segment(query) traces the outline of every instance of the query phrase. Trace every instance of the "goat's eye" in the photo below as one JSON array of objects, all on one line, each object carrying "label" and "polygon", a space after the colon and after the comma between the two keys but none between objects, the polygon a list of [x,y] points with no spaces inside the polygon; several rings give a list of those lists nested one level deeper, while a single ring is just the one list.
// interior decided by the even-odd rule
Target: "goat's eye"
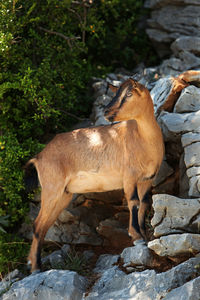
[{"label": "goat's eye", "polygon": [[131,91],[130,93],[129,91],[127,94],[127,97],[131,97],[132,95]]}]

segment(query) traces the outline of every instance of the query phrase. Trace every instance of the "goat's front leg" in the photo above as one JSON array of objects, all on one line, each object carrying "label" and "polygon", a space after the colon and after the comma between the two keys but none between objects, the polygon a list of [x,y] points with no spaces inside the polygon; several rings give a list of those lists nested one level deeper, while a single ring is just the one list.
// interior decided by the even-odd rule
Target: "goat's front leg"
[{"label": "goat's front leg", "polygon": [[140,201],[140,203],[138,213],[138,222],[140,230],[141,233],[145,240],[147,240],[146,234],[145,221],[145,216],[148,209],[150,208],[151,204],[149,196],[149,191],[152,185],[152,180],[148,180],[146,181],[142,181],[138,183],[138,193]]},{"label": "goat's front leg", "polygon": [[140,240],[144,239],[141,233],[139,224],[138,219],[138,213],[139,199],[136,182],[135,183],[133,178],[128,178],[124,183],[124,190],[125,196],[127,201],[130,214],[129,219],[129,227],[128,231],[130,236],[132,237],[133,241]]}]

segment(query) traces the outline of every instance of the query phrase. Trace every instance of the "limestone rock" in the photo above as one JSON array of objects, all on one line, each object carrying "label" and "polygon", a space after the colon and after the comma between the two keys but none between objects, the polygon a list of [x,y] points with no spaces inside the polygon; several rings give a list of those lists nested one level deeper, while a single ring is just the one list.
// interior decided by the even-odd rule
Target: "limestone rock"
[{"label": "limestone rock", "polygon": [[194,225],[194,221],[200,216],[199,205],[200,207],[200,199],[184,199],[178,198],[174,196],[162,194],[153,195],[153,201],[154,215],[151,221],[151,223],[154,228],[154,236],[159,237],[163,235],[175,233],[183,233],[187,230],[191,231],[189,232],[199,233],[199,228],[198,224]]},{"label": "limestone rock", "polygon": [[192,5],[192,4],[196,5],[200,5],[199,1],[197,0],[147,0],[145,3],[146,7],[153,8],[159,8],[165,6],[169,4],[173,5],[174,4],[188,4]]},{"label": "limestone rock", "polygon": [[137,244],[136,246],[125,248],[121,254],[121,258],[123,259],[124,263],[124,267],[126,267],[132,265],[137,265],[135,266],[141,265],[145,266],[152,267],[152,257],[150,252],[148,248],[145,244]]},{"label": "limestone rock", "polygon": [[170,167],[168,163],[164,160],[163,161],[161,165],[160,169],[153,182],[153,185],[154,187],[158,185],[163,182],[166,178],[173,174],[174,172],[173,168]]},{"label": "limestone rock", "polygon": [[168,271],[161,273],[157,274],[154,270],[146,270],[142,272],[134,272],[128,275],[119,270],[117,266],[115,266],[105,271],[100,279],[96,282],[88,296],[83,299],[90,300],[95,300],[99,299],[103,300],[114,299],[147,300],[160,300],[164,298],[171,290],[177,288],[181,286],[191,279],[191,276],[197,276],[197,272],[194,267],[200,262],[200,258],[193,258],[175,267]]},{"label": "limestone rock", "polygon": [[167,78],[162,78],[157,81],[154,87],[151,91],[151,95],[154,105],[155,115],[158,116],[161,110],[172,111],[175,104],[178,98],[180,91],[185,88],[188,84],[178,77],[177,78],[169,77],[165,77]]},{"label": "limestone rock", "polygon": [[21,300],[39,300],[43,299],[48,300],[68,300],[72,299],[77,300],[81,300],[86,288],[87,280],[81,276],[76,273],[71,271],[55,270],[50,270],[45,272],[29,276],[20,281],[13,284],[8,292],[3,295],[2,300],[12,300],[16,299]]},{"label": "limestone rock", "polygon": [[163,299],[164,300],[168,300],[177,299],[186,300],[190,299],[193,300],[200,299],[200,288],[199,290],[200,282],[200,277],[198,277],[186,283],[182,286],[175,289],[174,289],[166,295]]},{"label": "limestone rock", "polygon": [[160,239],[156,239],[148,243],[148,248],[152,249],[154,252],[160,256],[177,256],[181,254],[188,254],[193,253],[200,252],[200,234],[185,233],[183,234],[176,234],[165,236],[160,237]]},{"label": "limestone rock", "polygon": [[182,146],[185,147],[192,144],[196,142],[199,142],[200,140],[200,133],[197,133],[190,132],[183,134],[181,137]]},{"label": "limestone rock", "polygon": [[181,94],[178,100],[175,105],[174,110],[174,112],[181,113],[188,112],[192,112],[200,110],[200,89],[192,85],[187,87],[181,92]]},{"label": "limestone rock", "polygon": [[160,56],[163,56],[170,53],[169,46],[173,41],[182,36],[200,37],[199,28],[199,22],[198,17],[200,13],[200,7],[198,2],[193,3],[187,2],[183,0],[177,1],[158,1],[154,0],[149,2],[152,9],[151,17],[148,21],[148,26],[147,33],[152,41],[157,47],[156,49]]},{"label": "limestone rock", "polygon": [[105,272],[105,270],[112,268],[114,264],[116,264],[119,258],[119,255],[104,254],[100,256],[97,261],[96,264],[94,271],[96,273]]},{"label": "limestone rock", "polygon": [[188,132],[200,133],[200,109],[199,111],[190,113],[185,113],[181,114],[175,113],[162,112],[160,115],[158,120],[160,125],[162,129],[165,140],[166,141],[177,141],[177,139],[180,139],[181,135]]},{"label": "limestone rock", "polygon": [[200,166],[200,141],[198,142],[192,143],[192,144],[185,147],[184,149],[185,157],[184,156],[185,163],[187,168],[189,168],[193,166]]},{"label": "limestone rock", "polygon": [[[107,219],[100,222],[98,227],[96,229],[99,234],[105,238],[104,241],[104,246],[112,245],[113,247],[118,248],[126,247],[131,245],[132,243],[131,239],[128,235],[128,233],[127,228],[124,228],[124,226],[117,220],[113,218],[109,219]],[[129,225],[127,223],[127,225],[126,227]]]}]

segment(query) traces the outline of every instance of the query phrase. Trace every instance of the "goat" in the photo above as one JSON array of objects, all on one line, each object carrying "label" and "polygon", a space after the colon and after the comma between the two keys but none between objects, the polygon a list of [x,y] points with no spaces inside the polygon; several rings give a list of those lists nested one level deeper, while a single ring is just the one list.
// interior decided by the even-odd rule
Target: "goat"
[{"label": "goat", "polygon": [[68,206],[72,198],[73,193],[101,192],[114,190],[123,189],[128,205],[130,213],[129,224],[129,234],[134,241],[146,238],[145,231],[145,213],[150,204],[147,194],[158,171],[162,162],[164,153],[164,147],[162,135],[160,128],[154,116],[154,110],[152,100],[149,91],[141,84],[130,78],[118,88],[110,85],[110,87],[116,94],[105,110],[105,117],[110,121],[119,121],[109,125],[87,128],[78,129],[71,132],[58,134],[54,138],[43,150],[27,163],[27,167],[33,164],[36,169],[41,186],[41,209],[35,221],[33,239],[29,256],[29,260],[32,266],[32,272],[41,268],[41,260],[40,255],[42,243],[49,228],[55,221],[63,209]]}]

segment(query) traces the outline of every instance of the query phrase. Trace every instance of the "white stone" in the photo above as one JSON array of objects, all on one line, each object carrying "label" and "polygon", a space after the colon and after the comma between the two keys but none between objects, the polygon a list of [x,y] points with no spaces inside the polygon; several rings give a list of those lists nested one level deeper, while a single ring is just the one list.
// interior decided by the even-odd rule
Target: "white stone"
[{"label": "white stone", "polygon": [[71,271],[55,270],[50,270],[45,272],[29,276],[20,281],[13,284],[11,288],[7,293],[3,295],[2,300],[41,300],[43,299],[48,300],[81,300],[86,289],[87,280],[81,276],[76,273]]},{"label": "white stone", "polygon": [[187,172],[187,174],[188,178],[189,178],[200,175],[200,166],[198,167],[194,167],[188,168],[186,172]]},{"label": "white stone", "polygon": [[116,264],[119,258],[119,255],[103,254],[102,256],[101,254],[96,263],[96,268],[95,266],[94,272],[97,273],[105,271],[107,269],[112,268],[114,264]]},{"label": "white stone", "polygon": [[191,197],[200,197],[200,176],[195,176],[190,178],[189,179],[189,190],[188,195]]},{"label": "white stone", "polygon": [[177,113],[161,112],[161,113],[158,120],[163,132],[164,137],[166,141],[175,141],[180,138],[181,135],[185,133],[190,132],[200,133],[200,110],[196,112],[195,112],[179,114]]},{"label": "white stone", "polygon": [[173,82],[173,78],[171,77],[165,77],[167,78],[162,78],[157,81],[154,87],[151,91],[151,94],[150,92],[154,105],[154,110],[156,115],[158,115],[159,111],[160,108],[162,107],[170,93],[172,88]]},{"label": "white stone", "polygon": [[174,196],[163,194],[157,194],[152,197],[153,201],[154,215],[151,221],[151,223],[154,228],[154,236],[157,237],[168,234],[173,233],[181,233],[189,230],[194,232],[198,232],[198,227],[194,228],[193,222],[198,215],[198,212],[200,216],[199,208],[200,204],[200,199],[182,199]]},{"label": "white stone", "polygon": [[137,244],[136,246],[132,247],[125,248],[121,254],[121,258],[123,259],[124,263],[124,267],[126,267],[132,265],[140,265],[152,267],[152,256],[147,246],[143,244]]},{"label": "white stone", "polygon": [[197,234],[186,233],[182,234],[176,234],[165,236],[160,237],[160,239],[156,239],[148,243],[148,247],[160,256],[177,256],[181,254],[186,254],[198,252],[200,251],[200,234]]},{"label": "white stone", "polygon": [[194,112],[200,110],[200,89],[192,85],[191,85],[183,89],[179,98],[175,105],[174,110],[174,112],[180,113],[189,112]]},{"label": "white stone", "polygon": [[184,147],[189,145],[195,142],[196,142],[200,141],[200,133],[197,133],[189,132],[184,134],[183,134],[181,138],[182,146]]},{"label": "white stone", "polygon": [[186,283],[182,286],[172,290],[162,299],[164,300],[171,300],[175,299],[184,300],[195,300],[200,299],[200,277],[198,277]]},{"label": "white stone", "polygon": [[[164,298],[171,290],[179,287],[184,284],[189,280],[190,280],[194,273],[195,267],[200,261],[200,258],[193,258],[177,266],[166,272],[161,273],[157,274],[154,270],[146,270],[142,272],[134,272],[128,275],[119,270],[116,266],[112,268],[105,271],[100,279],[96,282],[88,296],[83,299],[90,300],[120,300],[124,299],[133,300],[160,300]],[[177,298],[171,298],[174,300]]]},{"label": "white stone", "polygon": [[187,169],[188,168],[195,166],[200,166],[200,142],[195,142],[197,143],[194,143],[185,147],[184,150],[185,155],[184,158],[185,164]]}]

